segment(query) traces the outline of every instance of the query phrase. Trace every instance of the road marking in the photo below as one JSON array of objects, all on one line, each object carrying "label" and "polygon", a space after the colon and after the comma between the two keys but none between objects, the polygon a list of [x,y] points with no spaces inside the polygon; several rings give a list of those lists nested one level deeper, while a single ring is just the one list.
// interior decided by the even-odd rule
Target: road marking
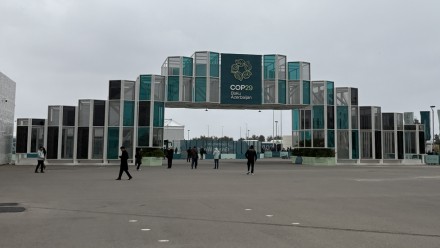
[{"label": "road marking", "polygon": [[139,220],[129,220],[130,223],[134,223],[138,221]]},{"label": "road marking", "polygon": [[296,223],[292,223],[292,225],[300,225],[300,223],[294,222]]},{"label": "road marking", "polygon": [[165,242],[169,242],[169,240],[158,240],[158,242],[160,242],[164,243]]},{"label": "road marking", "polygon": [[398,178],[374,178],[356,179],[351,179],[358,182],[373,182],[392,181],[406,181],[411,180],[430,179],[440,179],[440,176],[418,176],[414,177]]},{"label": "road marking", "polygon": [[152,229],[150,229],[144,228],[146,229],[141,229],[141,231],[150,231]]},{"label": "road marking", "polygon": [[273,215],[266,215],[266,217],[273,217]]},{"label": "road marking", "polygon": [[248,209],[250,208],[246,209],[244,210],[246,211],[251,211],[253,209]]}]

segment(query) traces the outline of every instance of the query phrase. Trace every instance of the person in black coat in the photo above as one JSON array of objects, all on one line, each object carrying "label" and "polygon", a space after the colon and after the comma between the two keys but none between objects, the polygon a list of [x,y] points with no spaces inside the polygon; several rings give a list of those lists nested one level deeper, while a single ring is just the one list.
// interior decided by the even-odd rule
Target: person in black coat
[{"label": "person in black coat", "polygon": [[166,156],[168,160],[168,168],[169,170],[172,166],[172,163],[174,152],[173,148],[171,147],[169,148],[168,149],[166,155]]},{"label": "person in black coat", "polygon": [[248,170],[247,174],[254,174],[254,165],[257,159],[257,152],[255,150],[253,145],[251,145],[247,151],[246,150],[245,157],[246,157],[248,161],[247,162],[247,166]]},{"label": "person in black coat", "polygon": [[115,180],[121,180],[121,177],[124,171],[128,176],[130,178],[127,180],[131,180],[132,178],[132,177],[128,171],[128,160],[129,156],[124,146],[121,146],[120,148],[122,153],[121,156],[119,156],[121,162],[120,165],[120,169],[118,178]]}]

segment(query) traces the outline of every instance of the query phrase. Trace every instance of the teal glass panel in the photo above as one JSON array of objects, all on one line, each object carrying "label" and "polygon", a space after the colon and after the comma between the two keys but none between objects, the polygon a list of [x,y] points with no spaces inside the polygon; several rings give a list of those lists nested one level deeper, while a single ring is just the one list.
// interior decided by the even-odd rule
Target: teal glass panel
[{"label": "teal glass panel", "polygon": [[133,126],[134,124],[134,101],[124,101],[124,108],[123,121],[123,125],[126,126]]},{"label": "teal glass panel", "polygon": [[195,101],[198,102],[206,102],[206,78],[196,78],[195,83]]},{"label": "teal glass panel", "polygon": [[219,77],[219,54],[217,53],[210,52],[210,76],[213,77]]},{"label": "teal glass panel", "polygon": [[328,81],[327,84],[327,104],[330,105],[334,105],[334,82],[332,82]]},{"label": "teal glass panel", "polygon": [[193,58],[183,57],[183,75],[186,76],[193,76]]},{"label": "teal glass panel", "polygon": [[312,143],[312,135],[311,131],[304,131],[304,137],[305,147],[311,147]]},{"label": "teal glass panel", "polygon": [[300,130],[300,111],[299,109],[296,109],[292,110],[292,130]]},{"label": "teal glass panel", "polygon": [[119,127],[109,127],[108,130],[108,135],[107,154],[107,159],[118,159],[119,145]]},{"label": "teal glass panel", "polygon": [[138,146],[144,147],[148,147],[149,145],[149,132],[150,128],[148,127],[139,127],[138,130]]},{"label": "teal glass panel", "polygon": [[288,79],[291,80],[300,80],[300,63],[298,62],[289,62],[288,65]]},{"label": "teal glass panel", "polygon": [[335,146],[335,131],[333,130],[328,130],[327,133],[327,147],[330,148],[334,148]]},{"label": "teal glass panel", "polygon": [[286,80],[278,80],[278,103],[285,104],[286,104]]},{"label": "teal glass panel", "polygon": [[324,122],[325,124],[324,117],[324,106],[313,106],[313,115],[312,119],[313,123],[313,129],[324,129]]},{"label": "teal glass panel", "polygon": [[164,112],[165,108],[164,107],[164,103],[162,102],[154,102],[154,116],[153,123],[154,127],[163,127],[164,125]]},{"label": "teal glass panel", "polygon": [[264,55],[264,79],[275,79],[276,70],[275,55]]},{"label": "teal glass panel", "polygon": [[139,96],[139,100],[150,100],[151,94],[151,76],[141,75],[140,78],[140,85]]},{"label": "teal glass panel", "polygon": [[303,104],[310,104],[310,81],[303,81]]},{"label": "teal glass panel", "polygon": [[169,76],[168,79],[168,85],[167,100],[170,101],[179,101],[179,77],[177,76]]},{"label": "teal glass panel", "polygon": [[348,106],[337,106],[337,129],[348,129],[349,125],[348,110]]},{"label": "teal glass panel", "polygon": [[359,159],[359,134],[358,130],[352,130],[352,159]]}]

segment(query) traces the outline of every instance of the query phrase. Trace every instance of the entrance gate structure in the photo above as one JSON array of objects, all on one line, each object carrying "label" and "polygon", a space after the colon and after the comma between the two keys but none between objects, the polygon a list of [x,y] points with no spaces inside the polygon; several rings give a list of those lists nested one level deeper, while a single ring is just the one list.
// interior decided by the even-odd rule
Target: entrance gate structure
[{"label": "entrance gate structure", "polygon": [[[184,108],[272,110],[292,110],[292,147],[321,147],[334,148],[338,159],[360,162],[361,160],[376,161],[404,159],[405,154],[424,154],[423,126],[412,124],[406,129],[399,113],[387,114],[387,131],[383,130],[381,107],[359,107],[357,88],[335,88],[333,81],[311,81],[310,62],[288,62],[286,56],[277,54],[267,55],[233,54],[206,51],[194,53],[191,57],[179,56],[167,57],[161,68],[161,75],[145,74],[139,76],[136,81],[122,80],[109,80],[108,100],[97,100],[89,99],[79,100],[78,106],[48,106],[48,119],[17,119],[17,151],[19,160],[34,156],[34,152],[39,144],[47,147],[47,159],[76,164],[83,162],[108,163],[118,161],[119,146],[125,146],[133,159],[136,147],[153,147],[162,148],[163,142],[165,108]],[[404,146],[407,142],[413,149],[408,152]]]}]

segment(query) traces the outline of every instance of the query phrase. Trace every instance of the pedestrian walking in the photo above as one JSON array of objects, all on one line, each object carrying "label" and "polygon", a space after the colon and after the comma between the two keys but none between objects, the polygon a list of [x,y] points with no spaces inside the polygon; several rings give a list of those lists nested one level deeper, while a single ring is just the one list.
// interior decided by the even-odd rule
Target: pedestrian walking
[{"label": "pedestrian walking", "polygon": [[141,150],[140,148],[136,150],[135,158],[135,162],[136,170],[139,171],[140,169],[140,167],[142,163],[142,148]]},{"label": "pedestrian walking", "polygon": [[121,146],[120,149],[122,153],[121,152],[121,156],[119,156],[120,160],[120,169],[118,178],[115,180],[121,180],[121,175],[122,177],[123,172],[125,172],[129,178],[128,180],[131,180],[132,178],[132,177],[128,171],[128,160],[129,156],[127,151],[126,150],[124,146]]},{"label": "pedestrian walking", "polygon": [[253,145],[251,145],[247,151],[246,150],[245,156],[247,159],[248,160],[247,163],[248,172],[247,173],[248,175],[251,174],[253,175],[254,173],[254,165],[257,159],[257,154],[255,150]]},{"label": "pedestrian walking", "polygon": [[191,164],[191,169],[197,169],[198,161],[198,151],[195,145],[191,150],[191,159],[192,157]]},{"label": "pedestrian walking", "polygon": [[214,148],[213,154],[214,160],[214,169],[218,169],[220,156],[220,150],[219,152],[218,148]]},{"label": "pedestrian walking", "polygon": [[172,165],[173,155],[174,155],[174,151],[172,147],[169,147],[167,151],[166,156],[168,160],[168,169],[171,169]]},{"label": "pedestrian walking", "polygon": [[191,158],[192,158],[191,154],[192,152],[191,148],[188,148],[187,151],[187,162],[191,162]]},{"label": "pedestrian walking", "polygon": [[203,160],[203,157],[205,153],[205,151],[203,147],[201,147],[200,150],[200,159]]},{"label": "pedestrian walking", "polygon": [[38,169],[40,168],[40,172],[43,173],[44,173],[45,165],[44,166],[45,157],[44,150],[43,146],[40,146],[38,151],[37,154],[38,158],[37,159],[37,165],[35,169],[35,173],[38,173]]}]

